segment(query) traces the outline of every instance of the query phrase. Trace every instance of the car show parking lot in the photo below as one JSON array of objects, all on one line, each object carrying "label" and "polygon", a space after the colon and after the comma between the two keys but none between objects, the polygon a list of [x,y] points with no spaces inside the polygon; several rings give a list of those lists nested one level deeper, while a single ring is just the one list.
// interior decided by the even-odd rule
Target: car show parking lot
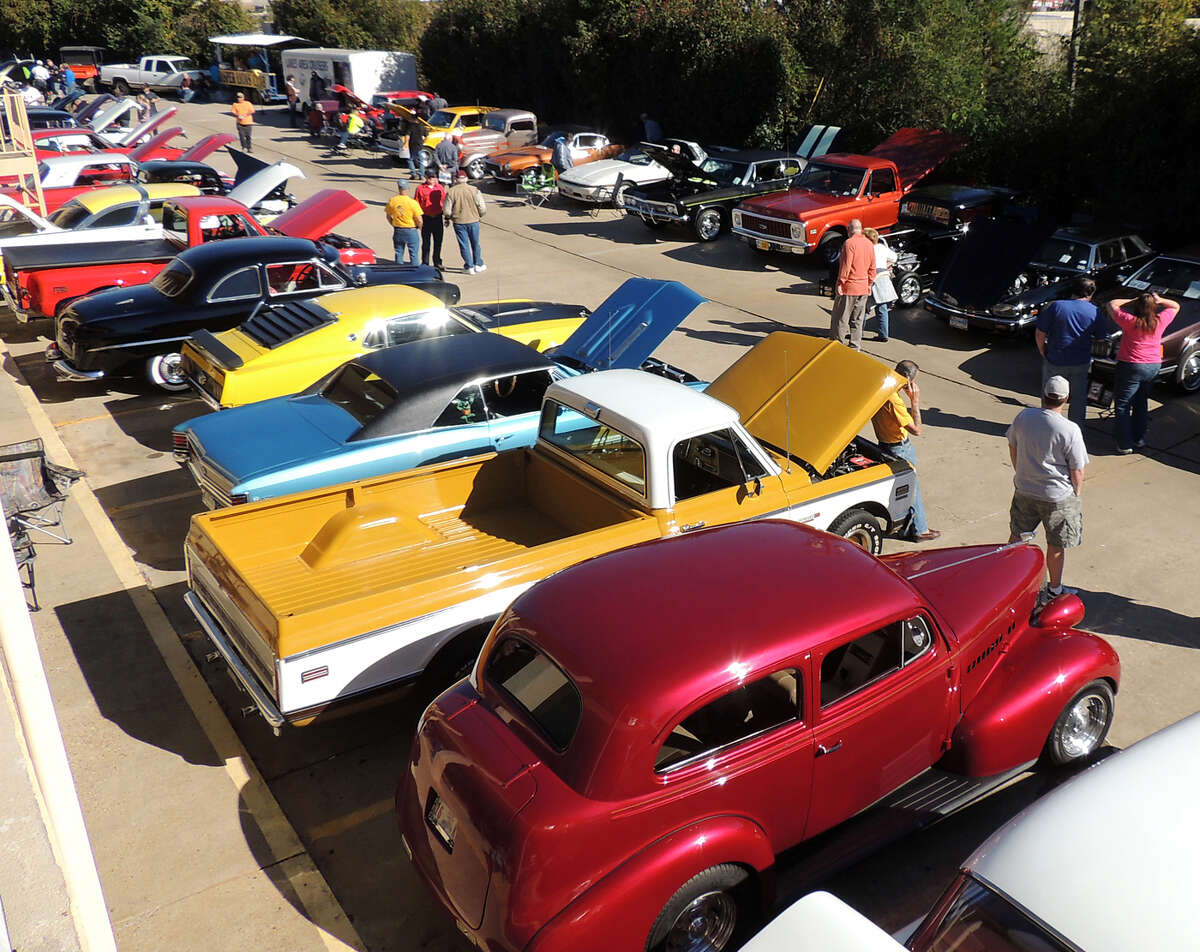
[{"label": "car show parking lot", "polygon": [[[301,949],[464,950],[470,947],[432,902],[402,849],[392,800],[425,698],[410,690],[369,708],[274,733],[235,685],[181,600],[186,587],[182,545],[191,517],[202,510],[200,491],[172,456],[171,428],[209,410],[194,394],[156,392],[140,380],[69,381],[58,378],[44,357],[50,321],[19,324],[6,310],[0,313],[6,371],[82,471],[102,510],[89,514],[77,499],[67,506],[67,524],[96,533],[95,544],[39,549],[40,611],[34,617],[122,948],[197,948]],[[1088,612],[1081,627],[1105,636],[1120,652],[1123,676],[1109,743],[1121,748],[1195,711],[1200,667],[1200,593],[1190,539],[1200,534],[1200,401],[1159,386],[1153,397],[1149,447],[1129,457],[1113,453],[1111,415],[1089,411],[1084,543],[1068,554],[1065,582],[1078,590]],[[707,298],[655,354],[709,381],[769,333],[782,329],[826,336],[831,300],[817,292],[823,271],[797,256],[762,253],[729,236],[700,244],[683,232],[652,230],[635,218],[557,198],[535,208],[505,183],[484,183],[489,210],[481,231],[486,273],[461,274],[457,248],[447,240],[445,279],[460,285],[463,303],[516,297],[597,305],[630,276],[676,280]],[[932,526],[942,531],[941,546],[1006,541],[1012,474],[1003,434],[1021,407],[1036,405],[1041,363],[1029,339],[1002,340],[953,329],[918,307],[893,311],[890,342],[865,341],[866,352],[890,365],[908,357],[921,366],[925,424],[917,469]],[[813,881],[811,847],[779,858],[779,909],[819,884],[890,931],[928,908],[965,856],[1056,779],[1028,773],[951,819]],[[305,173],[288,187],[301,200],[326,188],[345,188],[368,206],[338,229],[390,258],[392,234],[382,210],[405,171],[382,154],[357,151],[331,157],[302,130],[288,128],[284,111],[263,109],[255,133],[255,155],[267,161],[286,158]],[[164,803],[146,804],[141,834],[111,816],[145,770],[159,771],[146,787],[163,795],[174,785],[199,784],[207,813],[175,815]],[[193,139],[232,129],[225,104],[180,104],[178,117]],[[183,909],[203,891],[223,897],[205,930],[185,928],[183,915],[157,934],[145,923],[171,923],[161,908]],[[93,705],[118,736],[98,738],[76,713]],[[97,751],[145,747],[154,767],[136,756],[100,764]],[[220,709],[209,709],[177,646],[182,645]],[[149,614],[169,625],[145,638],[125,635],[146,625]],[[227,848],[236,874],[222,875],[214,851]],[[249,781],[237,775],[236,743],[245,748]],[[234,779],[240,795],[229,797],[220,767]],[[233,165],[223,153],[209,160],[228,172]],[[130,556],[141,580],[120,569]],[[885,553],[909,545],[889,539]],[[181,865],[196,881],[178,882]]]}]

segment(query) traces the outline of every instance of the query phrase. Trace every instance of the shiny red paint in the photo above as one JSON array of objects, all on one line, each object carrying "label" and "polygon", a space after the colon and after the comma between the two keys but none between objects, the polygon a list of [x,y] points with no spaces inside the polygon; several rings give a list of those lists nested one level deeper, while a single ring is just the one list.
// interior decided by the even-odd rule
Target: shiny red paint
[{"label": "shiny red paint", "polygon": [[[418,871],[441,903],[479,947],[494,950],[596,948],[642,949],[660,909],[683,883],[709,867],[728,862],[745,867],[763,904],[772,902],[774,855],[833,826],[927,769],[955,757],[965,771],[989,776],[1035,759],[1073,687],[1098,677],[1120,678],[1115,652],[1095,636],[1030,624],[1045,566],[1039,549],[1026,545],[937,550],[876,559],[845,540],[789,522],[764,521],[729,526],[633,547],[567,569],[533,587],[500,618],[483,648],[474,675],[436,699],[424,715],[396,798],[400,824]],[[730,690],[786,668],[802,675],[797,718],[660,774],[653,759],[679,721]],[[533,645],[569,676],[582,697],[580,723],[565,750],[557,750],[485,672],[500,643],[511,636]],[[824,656],[855,638],[919,614],[928,624],[933,644],[906,665],[822,707],[818,680]],[[435,791],[458,823],[453,850],[444,847],[424,818]]]},{"label": "shiny red paint", "polygon": [[[7,287],[16,291],[20,308],[30,319],[55,316],[64,303],[102,289],[148,283],[168,264],[173,253],[212,240],[230,237],[277,234],[317,240],[342,221],[366,206],[344,189],[324,189],[277,218],[270,227],[262,225],[244,205],[220,196],[195,196],[175,199],[164,205],[164,212],[173,205],[186,218],[186,239],[174,233],[156,244],[162,246],[153,259],[138,258],[136,245],[132,246],[129,259],[98,264],[70,263],[70,259],[86,261],[91,253],[89,245],[59,246],[68,257],[67,263],[23,270],[6,264]],[[227,235],[200,228],[207,216],[233,216],[241,223],[239,235]],[[374,263],[374,253],[368,248],[349,247],[340,249],[341,259],[347,264]]]}]

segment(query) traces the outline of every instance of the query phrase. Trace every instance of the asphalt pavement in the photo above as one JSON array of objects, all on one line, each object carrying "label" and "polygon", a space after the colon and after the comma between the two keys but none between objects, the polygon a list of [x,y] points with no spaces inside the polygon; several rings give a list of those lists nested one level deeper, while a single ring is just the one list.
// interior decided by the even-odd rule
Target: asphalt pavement
[{"label": "asphalt pavement", "polygon": [[[193,483],[170,457],[172,425],[207,411],[197,398],[152,392],[136,381],[72,384],[56,380],[41,356],[48,324],[17,325],[5,311],[0,330],[9,350],[0,382],[0,431],[44,435],[52,458],[88,472],[66,511],[74,546],[39,545],[39,594],[45,606],[34,620],[121,949],[275,949],[465,950],[463,939],[428,898],[403,855],[392,811],[392,795],[419,711],[412,698],[276,736],[253,715],[183,608],[182,538],[201,501]],[[1065,582],[1079,589],[1088,611],[1084,626],[1107,636],[1122,654],[1124,673],[1111,742],[1125,745],[1198,709],[1200,595],[1188,539],[1197,535],[1200,462],[1200,402],[1160,389],[1155,395],[1148,449],[1122,458],[1112,450],[1112,419],[1091,411],[1085,433],[1092,459],[1086,475],[1084,545],[1068,553]],[[505,186],[489,184],[482,236],[486,274],[462,275],[452,236],[444,255],[465,302],[510,297],[579,302],[594,307],[630,275],[678,279],[710,299],[660,349],[658,356],[710,379],[769,331],[786,328],[824,335],[831,302],[817,293],[817,272],[800,259],[761,254],[727,236],[704,245],[675,230],[655,232],[608,209],[589,209],[557,200],[534,209]],[[1035,405],[1040,366],[1030,341],[1002,342],[952,330],[917,308],[893,313],[891,342],[866,341],[866,351],[890,364],[907,357],[919,362],[926,434],[916,442],[930,522],[947,546],[1005,540],[1012,482],[1003,431],[1021,407]],[[822,883],[888,929],[899,927],[926,909],[968,852],[1045,788],[1047,780],[1033,774],[927,832],[908,838]],[[351,189],[369,208],[337,229],[390,256],[390,231],[382,210],[405,171],[370,153],[328,156],[277,109],[266,109],[254,131],[256,156],[289,159],[306,173],[291,189],[300,199],[330,185]],[[186,104],[179,114],[193,141],[212,131],[233,131],[228,106]],[[784,904],[807,889],[801,856],[780,862]],[[18,777],[20,761],[0,746],[0,781]],[[60,948],[28,941],[18,949]],[[11,888],[0,868],[0,896]],[[233,169],[221,153],[212,162]]]}]

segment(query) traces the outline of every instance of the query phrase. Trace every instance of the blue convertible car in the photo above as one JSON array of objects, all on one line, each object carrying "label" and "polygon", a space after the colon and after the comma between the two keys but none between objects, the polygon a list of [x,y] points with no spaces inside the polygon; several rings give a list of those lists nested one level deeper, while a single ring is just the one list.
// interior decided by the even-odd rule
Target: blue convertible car
[{"label": "blue convertible car", "polygon": [[642,367],[702,387],[690,374],[649,359],[652,352],[704,299],[678,282],[628,279],[550,357],[498,334],[466,334],[417,341],[373,352],[343,365],[303,393],[225,410],[180,424],[173,433],[175,457],[190,469],[209,508],[238,504],[389,473],[478,453],[531,445],[535,441],[542,395],[553,380],[593,370]]}]

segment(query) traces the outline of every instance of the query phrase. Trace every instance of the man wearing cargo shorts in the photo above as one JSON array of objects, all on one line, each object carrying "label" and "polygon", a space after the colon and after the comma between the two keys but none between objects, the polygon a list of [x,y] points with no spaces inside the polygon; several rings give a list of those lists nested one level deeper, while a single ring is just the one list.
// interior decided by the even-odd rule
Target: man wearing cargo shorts
[{"label": "man wearing cargo shorts", "polygon": [[1032,535],[1040,525],[1044,526],[1047,540],[1046,560],[1049,583],[1038,597],[1043,604],[1059,594],[1075,592],[1061,585],[1066,549],[1081,544],[1083,523],[1081,497],[1085,469],[1088,459],[1080,426],[1064,417],[1063,410],[1070,395],[1068,382],[1063,376],[1052,376],[1044,384],[1041,408],[1027,408],[1019,413],[1007,431],[1015,488],[1010,510],[1010,543]]}]

